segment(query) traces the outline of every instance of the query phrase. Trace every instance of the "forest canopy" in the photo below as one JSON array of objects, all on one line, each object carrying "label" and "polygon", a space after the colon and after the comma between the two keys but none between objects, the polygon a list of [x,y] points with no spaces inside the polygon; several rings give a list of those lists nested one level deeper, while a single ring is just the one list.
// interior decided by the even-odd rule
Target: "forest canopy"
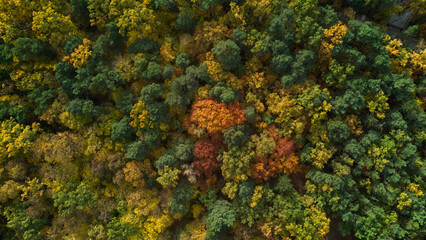
[{"label": "forest canopy", "polygon": [[[47,240],[126,240],[147,239],[212,240],[235,239],[271,240],[358,239],[363,240],[426,239],[426,119],[425,108],[426,86],[426,0],[155,0],[0,0],[0,239]],[[405,22],[400,30],[391,25],[390,18]]]}]

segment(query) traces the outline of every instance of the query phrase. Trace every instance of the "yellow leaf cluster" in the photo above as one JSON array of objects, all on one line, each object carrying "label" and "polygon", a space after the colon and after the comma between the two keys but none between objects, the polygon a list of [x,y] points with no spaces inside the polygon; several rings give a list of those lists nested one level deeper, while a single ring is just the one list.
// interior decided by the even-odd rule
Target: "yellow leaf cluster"
[{"label": "yellow leaf cluster", "polygon": [[423,50],[419,52],[420,53],[414,51],[409,53],[409,57],[411,58],[411,61],[414,67],[415,67],[418,69],[423,70],[423,74],[426,74],[426,49]]},{"label": "yellow leaf cluster", "polygon": [[306,122],[306,118],[304,115],[303,107],[297,104],[294,99],[286,95],[280,96],[276,93],[271,93],[266,97],[267,111],[269,113],[277,116],[274,122],[280,124],[280,129],[284,136],[289,136],[296,133],[296,137],[300,137],[305,128]]},{"label": "yellow leaf cluster", "polygon": [[89,39],[83,38],[83,43],[76,48],[71,54],[70,56],[65,56],[63,60],[64,61],[69,61],[74,67],[75,68],[79,68],[87,64],[90,56],[92,52],[90,49],[91,47],[91,42]]},{"label": "yellow leaf cluster", "polygon": [[380,147],[376,145],[373,145],[372,147],[368,149],[368,154],[372,159],[373,160],[375,169],[379,172],[382,172],[389,161],[385,158],[388,152],[388,149],[384,147]]},{"label": "yellow leaf cluster", "polygon": [[179,175],[181,172],[181,170],[174,168],[172,168],[167,165],[165,165],[164,169],[160,169],[158,172],[160,176],[160,177],[157,178],[157,182],[161,184],[164,187],[168,187],[168,186],[172,187],[176,187],[178,183],[177,180],[179,179]]},{"label": "yellow leaf cluster", "polygon": [[347,26],[343,24],[339,20],[339,23],[330,27],[329,29],[325,29],[324,32],[323,36],[324,38],[321,44],[320,49],[320,55],[319,53],[320,62],[327,63],[331,62],[331,53],[335,45],[344,43],[343,42],[343,38],[345,37],[347,30]]},{"label": "yellow leaf cluster", "polygon": [[148,216],[148,218],[144,224],[143,235],[144,239],[158,239],[159,235],[164,232],[167,228],[173,224],[173,218],[168,214],[164,214],[159,217],[156,217],[152,215]]},{"label": "yellow leaf cluster", "polygon": [[160,49],[160,54],[163,60],[166,64],[168,64],[174,60],[176,55],[176,53],[172,48],[171,44],[170,43],[166,43],[162,45]]},{"label": "yellow leaf cluster", "polygon": [[398,203],[397,207],[400,211],[401,210],[405,207],[408,207],[412,205],[412,200],[408,195],[406,192],[402,192],[396,199],[397,203]]},{"label": "yellow leaf cluster", "polygon": [[310,156],[312,157],[313,161],[312,165],[313,164],[316,167],[322,169],[324,166],[332,156],[333,155],[333,151],[326,147],[324,143],[322,142],[318,142],[317,144],[316,142],[316,147],[311,151]]},{"label": "yellow leaf cluster", "polygon": [[13,118],[11,118],[0,123],[0,162],[4,161],[8,158],[17,156],[21,154],[28,154],[31,150],[32,145],[33,147],[33,141],[37,134],[40,130],[38,123],[34,123],[30,126],[17,123]]},{"label": "yellow leaf cluster", "polygon": [[235,2],[231,2],[230,5],[230,10],[227,15],[228,18],[233,27],[243,27],[246,25],[247,25],[245,18],[245,12],[243,8],[240,8]]},{"label": "yellow leaf cluster", "polygon": [[355,115],[351,114],[346,117],[345,121],[349,127],[351,132],[351,134],[359,135],[363,133],[361,120]]},{"label": "yellow leaf cluster", "polygon": [[263,72],[257,72],[250,75],[247,80],[248,86],[252,89],[261,89],[266,87],[267,85],[267,81],[265,77],[265,73]]},{"label": "yellow leaf cluster", "polygon": [[206,223],[202,220],[197,219],[187,224],[185,228],[186,230],[187,231],[183,231],[179,236],[179,239],[182,240],[203,240],[206,238],[207,232],[206,227]]},{"label": "yellow leaf cluster", "polygon": [[343,23],[339,21],[339,23],[330,27],[329,29],[325,29],[324,32],[324,38],[326,38],[330,43],[334,45],[341,44],[343,43],[343,39],[345,36],[347,32],[347,26],[343,24]]},{"label": "yellow leaf cluster", "polygon": [[69,36],[73,35],[77,32],[77,28],[71,20],[69,16],[65,16],[59,13],[54,10],[51,4],[50,5],[46,7],[42,10],[34,13],[33,14],[32,30],[37,33],[37,38],[44,41],[47,41],[54,46],[60,46]]},{"label": "yellow leaf cluster", "polygon": [[[129,38],[128,42],[133,43],[136,39],[140,38],[149,37],[157,41],[158,36],[153,33],[158,33],[158,31],[166,26],[161,26],[161,17],[156,16],[156,11],[152,7],[152,0],[144,0],[136,2],[134,1],[129,1],[113,1],[110,3],[112,6],[113,2],[118,2],[117,9],[113,8],[110,9],[110,13],[111,17],[115,19],[119,28],[119,32],[123,35],[127,35]],[[124,4],[121,2],[125,2]]]},{"label": "yellow leaf cluster", "polygon": [[375,96],[366,97],[367,106],[370,112],[376,114],[376,117],[383,119],[385,118],[385,111],[389,109],[389,105],[387,102],[388,98],[384,93],[383,91],[379,91],[379,92],[374,95]]},{"label": "yellow leaf cluster", "polygon": [[412,192],[416,195],[414,196],[420,197],[424,195],[423,191],[419,189],[419,184],[410,183],[407,187],[408,191]]},{"label": "yellow leaf cluster", "polygon": [[331,111],[332,107],[331,103],[326,102],[328,101],[323,101],[323,104],[314,109],[313,113],[309,112],[309,114],[311,118],[311,123],[315,123],[319,121],[324,120],[327,118],[327,113]]},{"label": "yellow leaf cluster", "polygon": [[254,16],[257,17],[266,16],[270,14],[272,12],[274,5],[272,0],[252,0],[250,1],[246,1],[244,5],[244,7],[248,7],[248,8],[252,9],[253,13]]},{"label": "yellow leaf cluster", "polygon": [[207,71],[208,71],[210,76],[214,81],[219,82],[227,78],[227,74],[222,68],[219,62],[216,61],[212,52],[207,52],[206,55],[206,60],[202,63],[207,66]]},{"label": "yellow leaf cluster", "polygon": [[250,207],[253,208],[256,206],[262,197],[263,191],[263,187],[261,186],[256,186],[255,188],[249,204]]},{"label": "yellow leaf cluster", "polygon": [[139,136],[141,134],[140,130],[149,126],[149,117],[147,109],[145,105],[142,101],[140,101],[134,105],[130,113],[130,116],[133,120],[134,121],[130,122],[130,126],[134,127],[138,130],[138,134]]},{"label": "yellow leaf cluster", "polygon": [[222,193],[227,196],[228,196],[228,198],[232,200],[233,199],[237,196],[238,189],[238,185],[236,183],[232,182],[227,182],[225,186],[225,187],[222,188]]}]

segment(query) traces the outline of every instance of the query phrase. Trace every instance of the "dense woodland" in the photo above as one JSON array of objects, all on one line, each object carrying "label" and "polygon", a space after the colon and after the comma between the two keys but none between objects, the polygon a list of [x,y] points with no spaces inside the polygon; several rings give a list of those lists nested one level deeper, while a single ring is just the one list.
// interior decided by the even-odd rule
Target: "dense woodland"
[{"label": "dense woodland", "polygon": [[[62,0],[0,0],[0,239],[49,240],[104,240],[169,239],[192,240],[252,239],[257,240],[364,239],[368,240],[426,239],[426,205],[425,188],[426,130],[425,99],[426,93],[425,0],[397,1],[389,0]],[[391,37],[386,25],[390,16],[413,11],[413,18],[398,34]]]}]

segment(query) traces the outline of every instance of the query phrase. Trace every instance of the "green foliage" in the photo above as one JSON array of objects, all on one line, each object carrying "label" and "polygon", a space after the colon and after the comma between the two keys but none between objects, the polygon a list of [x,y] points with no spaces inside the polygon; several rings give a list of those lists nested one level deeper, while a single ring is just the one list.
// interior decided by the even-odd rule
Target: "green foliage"
[{"label": "green foliage", "polygon": [[68,103],[67,109],[67,113],[68,112],[75,115],[83,115],[91,117],[95,117],[99,115],[100,113],[100,109],[94,105],[93,101],[89,100],[78,99],[74,99]]},{"label": "green foliage", "polygon": [[226,87],[224,83],[222,82],[217,83],[214,87],[210,89],[209,94],[210,96],[215,98],[219,100],[221,102],[229,104],[235,101],[237,97],[233,89],[229,87]]},{"label": "green foliage", "polygon": [[22,237],[22,239],[27,240],[35,240],[41,238],[41,231],[42,227],[47,223],[47,219],[32,218],[24,214],[22,207],[18,207],[15,211],[5,212],[5,214],[7,217],[7,226],[15,231],[15,233]]},{"label": "green foliage", "polygon": [[187,205],[187,203],[190,199],[192,195],[192,188],[190,184],[185,182],[181,182],[183,183],[179,183],[177,187],[173,190],[173,197],[169,199],[169,206],[172,212],[175,213],[179,213],[183,215],[185,215],[187,211],[186,203]]},{"label": "green foliage", "polygon": [[146,37],[146,38],[141,39],[137,39],[133,44],[128,47],[128,52],[131,53],[151,52],[155,51],[159,49],[159,47],[158,43]]},{"label": "green foliage", "polygon": [[[83,43],[83,39],[79,36],[70,36],[64,43],[63,50],[66,55],[67,55],[71,54],[74,50],[74,49],[78,47],[78,45],[82,44]],[[73,0],[75,1],[77,0]]]},{"label": "green foliage", "polygon": [[251,198],[255,187],[254,182],[250,181],[243,181],[239,186],[239,195],[243,203],[248,203]]},{"label": "green foliage", "polygon": [[233,148],[238,148],[244,146],[250,139],[250,135],[248,130],[246,126],[244,125],[237,125],[223,131],[223,133],[224,143],[228,145],[228,147]]},{"label": "green foliage", "polygon": [[209,207],[209,214],[206,222],[209,229],[210,229],[214,232],[219,232],[228,228],[232,226],[232,225],[236,219],[236,214],[234,209],[233,208],[232,204],[225,200],[217,200],[210,206]]},{"label": "green foliage", "polygon": [[[196,0],[188,1],[166,0],[133,1],[73,0],[33,1],[3,0],[0,7],[0,238],[9,239],[221,239],[324,239],[339,232],[347,238],[366,239],[424,239],[426,226],[425,165],[426,116],[425,112],[426,78],[425,52],[420,37],[424,35],[422,1],[407,1],[402,7],[392,0],[290,0],[286,1],[268,0]],[[413,13],[410,24],[396,35],[386,27],[390,16],[409,11]],[[330,217],[336,220],[340,229],[330,228]]]},{"label": "green foliage", "polygon": [[130,139],[135,133],[135,129],[131,127],[130,126],[131,118],[127,116],[126,116],[119,121],[112,124],[111,129],[111,138],[112,140],[125,139]]},{"label": "green foliage", "polygon": [[0,44],[0,64],[7,65],[12,63],[13,57],[12,52],[10,46],[11,45],[5,44]]},{"label": "green foliage", "polygon": [[240,50],[240,48],[231,40],[227,40],[225,41],[221,41],[219,42],[213,47],[211,51],[214,53],[218,60],[221,64],[223,69],[232,71],[237,69],[241,63]]},{"label": "green foliage", "polygon": [[113,218],[107,225],[108,230],[107,234],[108,240],[116,240],[114,239],[121,240],[125,240],[129,237],[134,234],[136,229],[130,224],[126,222],[120,222],[117,218]]},{"label": "green foliage", "polygon": [[302,50],[298,52],[297,52],[296,56],[291,68],[291,73],[290,75],[286,75],[282,77],[281,81],[284,87],[288,87],[296,83],[297,83],[301,84],[305,82],[307,77],[307,74],[311,67],[314,66],[316,56],[314,52],[309,50]]},{"label": "green foliage", "polygon": [[11,106],[9,102],[0,102],[0,120],[5,120],[11,118],[9,117],[13,117],[17,122],[22,123],[23,123],[26,117],[27,111],[28,110],[24,107],[15,107]]},{"label": "green foliage", "polygon": [[16,44],[15,46],[12,50],[12,52],[18,59],[23,61],[34,60],[45,54],[46,54],[46,49],[45,44],[41,41],[37,39],[31,38],[19,38],[16,40]]},{"label": "green foliage", "polygon": [[30,100],[39,104],[37,108],[33,111],[36,115],[40,115],[43,111],[47,109],[48,105],[48,101],[55,97],[53,88],[42,87],[40,88],[35,89],[28,94],[28,97]]},{"label": "green foliage", "polygon": [[176,66],[181,68],[185,68],[191,65],[189,64],[191,63],[189,57],[187,53],[181,53],[177,55],[175,63]]},{"label": "green foliage", "polygon": [[150,81],[157,81],[161,80],[162,74],[162,70],[160,65],[154,62],[149,62],[147,68],[143,73],[142,75],[143,77],[144,78]]},{"label": "green foliage", "polygon": [[194,30],[196,25],[196,21],[189,15],[185,13],[179,13],[176,19],[175,24],[176,29],[184,33],[193,33]]},{"label": "green foliage", "polygon": [[335,143],[342,143],[349,137],[350,133],[350,132],[349,128],[347,124],[341,121],[330,121],[327,123],[327,127],[328,137]]},{"label": "green foliage", "polygon": [[53,195],[54,202],[54,206],[58,208],[58,213],[59,211],[60,216],[66,216],[72,213],[76,210],[84,210],[86,206],[93,207],[96,205],[97,194],[91,192],[89,188],[86,184],[82,183],[78,186],[76,186],[72,183],[68,183],[64,190],[58,192]]}]

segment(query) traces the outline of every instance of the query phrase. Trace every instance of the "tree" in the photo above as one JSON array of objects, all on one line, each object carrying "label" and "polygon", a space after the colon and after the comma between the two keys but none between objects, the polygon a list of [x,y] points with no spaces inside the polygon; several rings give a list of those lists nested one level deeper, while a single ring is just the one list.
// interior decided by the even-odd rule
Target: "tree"
[{"label": "tree", "polygon": [[90,26],[90,13],[87,7],[88,7],[88,1],[86,0],[71,0],[72,7],[71,18],[72,18],[74,22],[78,23],[78,25],[84,27],[82,28],[86,28]]},{"label": "tree", "polygon": [[224,143],[228,145],[229,148],[238,148],[244,146],[250,139],[249,131],[245,125],[237,125],[223,131],[223,133]]},{"label": "tree", "polygon": [[95,202],[97,198],[97,195],[89,190],[88,186],[83,183],[80,183],[79,186],[76,186],[72,183],[68,183],[64,190],[58,192],[53,195],[54,202],[54,206],[58,208],[59,214],[62,216],[66,216],[72,213],[76,210],[83,210],[87,206],[91,207],[95,206]]},{"label": "tree", "polygon": [[22,206],[18,206],[16,210],[6,214],[8,221],[6,226],[12,229],[25,240],[34,240],[39,239],[41,235],[41,231],[42,227],[47,223],[47,219],[43,219],[33,218],[29,217],[24,214]]},{"label": "tree", "polygon": [[222,151],[219,155],[217,159],[221,164],[221,168],[223,176],[227,180],[232,180],[237,183],[247,180],[249,173],[250,167],[250,163],[255,157],[255,153],[246,146],[244,148],[238,149],[232,149],[228,151]]},{"label": "tree", "polygon": [[192,193],[192,189],[191,185],[185,182],[181,182],[183,183],[179,183],[177,187],[173,190],[173,197],[169,199],[169,205],[171,212],[178,213],[185,215],[187,211],[187,207],[186,206],[187,202],[191,199]]},{"label": "tree", "polygon": [[297,53],[291,69],[291,73],[290,75],[286,75],[282,77],[281,81],[284,87],[288,87],[292,85],[293,84],[297,83],[301,84],[305,82],[307,77],[307,73],[310,69],[315,63],[316,56],[314,52],[309,50],[302,50],[298,52]]},{"label": "tree", "polygon": [[218,168],[219,170],[219,165],[217,161],[218,152],[220,147],[211,140],[209,139],[207,140],[202,140],[195,142],[194,147],[194,156],[198,159],[200,159],[198,161],[194,161],[194,165],[196,169],[202,173],[207,177],[210,177]]},{"label": "tree", "polygon": [[71,36],[64,42],[63,46],[63,50],[66,55],[67,55],[71,54],[74,50],[76,48],[83,43],[83,39],[80,36],[76,35],[75,36]]},{"label": "tree", "polygon": [[135,129],[130,126],[131,118],[127,116],[126,116],[119,121],[114,123],[111,127],[111,139],[113,140],[124,139],[126,140],[131,138],[134,133],[135,135]]},{"label": "tree", "polygon": [[177,30],[184,33],[193,33],[195,29],[196,23],[196,21],[189,15],[185,13],[180,12],[177,17],[174,25]]},{"label": "tree", "polygon": [[[73,50],[70,54],[70,56],[68,56],[64,57],[63,61],[68,61],[73,64],[74,68],[79,68],[83,66],[87,65],[92,52],[90,49],[91,48],[91,44],[90,40],[86,39],[83,39],[81,44],[80,44],[75,48],[73,48]],[[74,46],[65,46],[71,48]],[[71,43],[67,42],[66,43],[72,44],[72,41]]]},{"label": "tree", "polygon": [[146,79],[150,81],[157,81],[161,80],[162,76],[162,69],[160,65],[154,62],[149,62],[147,68],[143,73],[142,76]]},{"label": "tree", "polygon": [[217,233],[228,228],[233,224],[236,219],[236,214],[234,209],[233,208],[232,204],[225,200],[218,200],[214,202],[212,206],[209,206],[209,214],[206,221],[208,229],[212,230],[213,232]]},{"label": "tree", "polygon": [[241,63],[240,48],[231,40],[223,40],[219,42],[211,49],[212,53],[214,53],[218,60],[221,64],[223,69],[232,71],[237,69]]},{"label": "tree", "polygon": [[116,240],[114,239],[120,240],[124,240],[128,239],[129,236],[133,235],[136,231],[135,227],[134,227],[130,224],[127,222],[121,222],[116,219],[118,218],[113,218],[112,220],[108,222],[107,227],[108,229],[107,234],[108,240]]},{"label": "tree", "polygon": [[191,115],[190,117],[191,121],[204,128],[210,133],[217,133],[229,128],[235,125],[242,124],[246,120],[244,115],[244,111],[240,109],[240,104],[236,102],[229,105],[222,103],[218,103],[211,99],[203,99],[199,100],[192,105]]},{"label": "tree", "polygon": [[96,106],[94,106],[94,104],[92,100],[74,99],[68,103],[67,109],[67,113],[68,112],[75,115],[85,115],[91,117],[96,117],[98,116],[100,112],[100,108]]},{"label": "tree", "polygon": [[1,152],[0,154],[2,163],[6,161],[9,158],[13,157],[24,156],[30,153],[37,133],[41,130],[38,123],[33,123],[31,126],[17,123],[13,118],[8,119],[10,120],[2,121],[0,125],[0,134],[1,138],[0,145]]},{"label": "tree", "polygon": [[117,72],[105,68],[93,77],[91,78],[87,78],[83,80],[83,85],[92,91],[96,93],[98,92],[101,93],[106,93],[107,91],[111,91],[115,90],[118,86],[122,85],[125,81]]},{"label": "tree", "polygon": [[0,44],[0,64],[5,65],[11,64],[13,59],[11,58],[13,57],[12,52],[10,46],[11,45],[5,44]]},{"label": "tree", "polygon": [[187,53],[181,53],[177,55],[176,59],[175,64],[177,67],[184,68],[184,69],[189,66],[191,62],[190,61],[189,57]]},{"label": "tree", "polygon": [[20,60],[23,61],[34,60],[38,58],[46,53],[46,48],[44,44],[40,40],[31,38],[18,38],[16,41],[16,46],[12,49],[12,53]]},{"label": "tree", "polygon": [[244,203],[248,203],[250,200],[254,192],[255,186],[253,181],[245,181],[241,183],[240,182],[239,189],[239,195],[243,202]]},{"label": "tree", "polygon": [[152,40],[147,37],[140,39],[138,39],[132,44],[128,47],[128,52],[131,53],[148,52],[152,52],[157,51],[160,47],[157,42],[156,42]]},{"label": "tree", "polygon": [[327,124],[328,137],[335,143],[341,143],[348,138],[350,134],[349,127],[344,122],[340,121],[329,121]]},{"label": "tree", "polygon": [[56,47],[60,46],[68,37],[73,35],[77,30],[77,28],[71,20],[69,16],[65,16],[57,12],[50,6],[46,7],[42,11],[34,12],[34,15],[32,25],[32,30],[37,34],[37,38],[43,41],[49,42],[52,45]]},{"label": "tree", "polygon": [[36,115],[40,115],[42,112],[43,111],[47,109],[48,105],[48,101],[55,97],[53,88],[41,87],[36,89],[35,89],[28,94],[28,98],[32,101],[38,103],[39,105],[34,111],[34,112]]}]

